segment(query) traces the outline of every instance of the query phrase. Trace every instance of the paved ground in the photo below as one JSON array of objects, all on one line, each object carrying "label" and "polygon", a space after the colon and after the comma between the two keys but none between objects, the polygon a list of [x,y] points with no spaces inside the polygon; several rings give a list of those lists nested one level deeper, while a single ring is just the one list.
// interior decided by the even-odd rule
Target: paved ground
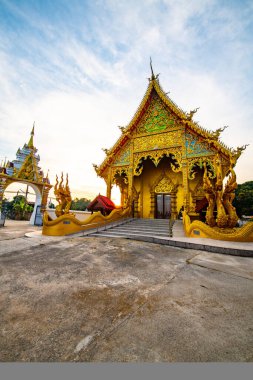
[{"label": "paved ground", "polygon": [[24,232],[38,229],[7,221],[5,228],[0,230],[0,361],[22,361],[141,362],[184,362],[253,361],[253,259],[204,252],[122,239],[78,237],[74,238],[24,237]]}]

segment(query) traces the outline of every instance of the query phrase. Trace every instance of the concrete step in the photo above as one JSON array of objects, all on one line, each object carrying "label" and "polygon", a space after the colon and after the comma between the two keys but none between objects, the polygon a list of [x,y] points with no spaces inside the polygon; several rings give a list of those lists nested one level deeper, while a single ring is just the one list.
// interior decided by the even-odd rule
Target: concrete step
[{"label": "concrete step", "polygon": [[123,236],[119,235],[114,234],[116,235],[110,234],[112,235],[105,233],[107,232],[100,232],[96,233],[93,233],[87,236],[88,237],[104,237],[109,238],[107,237],[118,238],[123,238],[121,237]]},{"label": "concrete step", "polygon": [[121,230],[138,231],[142,231],[153,232],[151,231],[164,232],[164,233],[168,232],[169,228],[167,227],[150,227],[140,226],[136,226],[128,225],[130,226],[125,225],[123,226],[115,227],[116,230]]},{"label": "concrete step", "polygon": [[161,223],[159,224],[164,224],[169,223],[169,219],[133,219],[133,222],[140,223],[148,223],[157,224]]},{"label": "concrete step", "polygon": [[[116,229],[110,229],[112,230],[101,231],[102,234],[115,235],[125,236],[132,235],[152,236],[161,236],[168,237],[168,232],[166,233],[160,233],[156,231],[151,232],[139,231],[127,231],[129,230],[124,231],[120,231]],[[99,232],[98,232],[99,234],[101,233]]]},{"label": "concrete step", "polygon": [[135,222],[127,224],[128,225],[130,225],[135,227],[152,228],[167,228],[169,227],[169,223],[163,224],[159,224],[143,223],[144,224],[140,223],[133,223]]},{"label": "concrete step", "polygon": [[165,224],[152,224],[148,223],[144,224],[140,223],[133,223],[129,224],[129,225],[137,227],[150,228],[165,228],[169,226],[169,223]]},{"label": "concrete step", "polygon": [[94,234],[88,235],[91,237],[104,237],[111,238],[109,237],[116,238],[125,238],[139,240],[148,241],[152,241],[154,237],[166,239],[169,236],[158,236],[150,234],[137,234],[133,233],[129,234],[121,234],[109,233],[109,231],[102,231],[104,232],[99,232]]},{"label": "concrete step", "polygon": [[[110,228],[96,232],[91,233],[89,236],[106,237],[110,237],[127,238],[148,241],[149,239],[151,242],[154,237],[169,238],[169,225],[170,223],[168,219],[164,220],[165,219],[132,219],[126,223]],[[181,232],[182,227],[180,223],[177,227],[178,233],[182,233]]]}]

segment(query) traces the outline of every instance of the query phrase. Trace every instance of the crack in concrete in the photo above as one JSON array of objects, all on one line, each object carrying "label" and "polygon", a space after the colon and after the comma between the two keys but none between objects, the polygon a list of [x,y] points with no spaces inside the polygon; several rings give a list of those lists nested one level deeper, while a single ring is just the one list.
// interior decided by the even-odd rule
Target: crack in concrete
[{"label": "crack in concrete", "polygon": [[[198,263],[193,263],[189,261],[192,259],[186,261],[188,261],[188,264],[195,265],[209,270],[213,270],[219,272],[228,274],[232,276],[239,277],[245,279],[247,279],[253,281],[253,279],[248,277],[233,273],[232,272],[219,269],[207,266],[203,265],[205,264],[202,265]],[[196,254],[195,256],[197,256]]]}]

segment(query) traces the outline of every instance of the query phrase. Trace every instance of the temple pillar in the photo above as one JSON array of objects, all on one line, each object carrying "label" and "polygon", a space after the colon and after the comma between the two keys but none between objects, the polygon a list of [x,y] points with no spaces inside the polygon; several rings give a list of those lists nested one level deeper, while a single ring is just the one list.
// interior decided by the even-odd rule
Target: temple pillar
[{"label": "temple pillar", "polygon": [[49,193],[51,187],[45,186],[43,187],[41,193],[42,191],[41,208],[41,212],[44,212],[46,208],[47,204],[48,197]]},{"label": "temple pillar", "polygon": [[155,191],[151,190],[150,193],[150,212],[149,217],[151,218],[155,218]]},{"label": "temple pillar", "polygon": [[134,217],[139,218],[139,197],[137,198],[135,198],[134,201]]},{"label": "temple pillar", "polygon": [[187,162],[186,160],[182,160],[182,165],[183,183],[184,201],[183,200],[184,208],[187,212],[188,212],[190,208],[190,197],[188,179],[188,167]]},{"label": "temple pillar", "polygon": [[132,211],[133,204],[133,172],[132,168],[129,168],[128,178],[128,182],[127,199],[127,203],[130,208],[130,213],[132,216],[133,210]]},{"label": "temple pillar", "polygon": [[177,210],[177,196],[176,192],[174,192],[170,194],[171,196],[171,218],[175,220],[175,218],[176,220],[178,215]]},{"label": "temple pillar", "polygon": [[111,192],[112,186],[111,171],[111,167],[109,170],[108,176],[106,182],[107,188],[106,190],[106,194],[107,198],[111,199]]}]

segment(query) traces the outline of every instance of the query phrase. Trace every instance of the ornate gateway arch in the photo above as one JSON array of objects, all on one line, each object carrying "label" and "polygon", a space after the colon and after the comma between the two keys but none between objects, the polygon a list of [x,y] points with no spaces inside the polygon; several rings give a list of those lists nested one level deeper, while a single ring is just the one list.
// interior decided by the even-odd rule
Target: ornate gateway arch
[{"label": "ornate gateway arch", "polygon": [[24,144],[22,149],[18,149],[15,160],[2,163],[0,167],[0,212],[1,209],[4,192],[9,185],[13,183],[23,183],[32,187],[35,192],[36,199],[33,212],[30,220],[30,224],[34,224],[37,206],[41,206],[41,212],[45,210],[47,203],[48,194],[51,187],[48,176],[44,177],[44,173],[38,165],[40,160],[37,150],[34,146],[33,142],[34,132],[34,126],[33,126],[28,144]]}]

